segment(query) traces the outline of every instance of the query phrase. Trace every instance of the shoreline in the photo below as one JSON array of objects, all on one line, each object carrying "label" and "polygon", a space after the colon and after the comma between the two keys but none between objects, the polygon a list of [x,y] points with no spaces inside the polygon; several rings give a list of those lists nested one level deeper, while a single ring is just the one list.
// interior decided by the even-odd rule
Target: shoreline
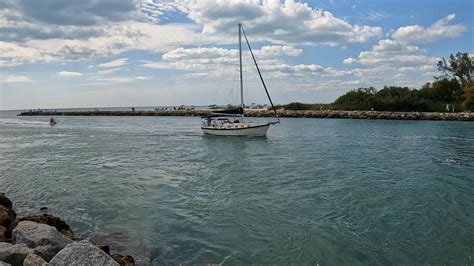
[{"label": "shoreline", "polygon": [[[456,113],[434,112],[405,112],[383,111],[350,111],[328,110],[277,110],[278,116],[285,118],[321,118],[344,119],[374,119],[397,120],[422,120],[445,121],[474,121],[474,112],[460,112]],[[204,116],[210,114],[212,110],[167,110],[145,111],[135,110],[137,111],[102,111],[98,110],[92,111],[65,111],[31,110],[19,113],[17,116]],[[244,111],[247,117],[273,117],[273,111],[267,110],[261,110],[249,109]]]}]

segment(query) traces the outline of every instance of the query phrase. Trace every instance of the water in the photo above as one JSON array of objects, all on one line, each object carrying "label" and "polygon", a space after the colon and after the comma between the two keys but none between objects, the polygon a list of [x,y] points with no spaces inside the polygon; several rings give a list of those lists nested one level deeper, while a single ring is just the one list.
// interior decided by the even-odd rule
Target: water
[{"label": "water", "polygon": [[113,251],[133,254],[140,264],[175,264],[182,261],[188,264],[222,263],[226,265],[337,264],[474,264],[474,122],[461,122],[283,119],[281,124],[271,128],[266,138],[204,136],[201,132],[199,118],[187,117],[58,117],[59,126],[51,127],[46,123],[49,117],[14,117],[15,112],[0,112],[0,191],[6,192],[14,201],[18,214],[23,215],[45,206],[68,222],[78,234],[91,240],[110,244]]}]

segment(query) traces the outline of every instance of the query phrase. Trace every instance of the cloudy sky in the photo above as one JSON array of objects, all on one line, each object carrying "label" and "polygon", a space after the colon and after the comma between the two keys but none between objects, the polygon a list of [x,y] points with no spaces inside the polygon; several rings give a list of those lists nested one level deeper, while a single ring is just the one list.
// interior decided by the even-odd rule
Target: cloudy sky
[{"label": "cloudy sky", "polygon": [[[1,0],[0,5],[0,109],[125,106],[198,105],[233,103],[238,101],[238,68],[237,23],[242,22],[275,102],[284,103],[292,101],[329,103],[347,91],[362,86],[382,87],[388,85],[418,87],[436,75],[436,61],[459,51],[473,53],[474,1],[470,0],[320,0],[316,1],[270,0],[184,0],[178,1],[136,0]],[[244,51],[244,81],[246,102],[267,103],[266,98],[248,52]]]}]

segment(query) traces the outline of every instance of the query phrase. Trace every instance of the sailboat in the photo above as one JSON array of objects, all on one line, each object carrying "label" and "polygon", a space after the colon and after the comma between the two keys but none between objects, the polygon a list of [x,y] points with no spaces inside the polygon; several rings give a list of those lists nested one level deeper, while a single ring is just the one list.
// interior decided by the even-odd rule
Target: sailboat
[{"label": "sailboat", "polygon": [[[204,133],[212,135],[229,136],[265,136],[270,126],[279,122],[277,113],[272,101],[253,53],[244,30],[241,23],[238,24],[239,48],[239,62],[240,84],[240,101],[241,99],[240,107],[235,109],[219,110],[221,111],[215,110],[210,114],[203,117],[202,127],[201,128]],[[242,34],[243,34],[259,76],[277,120],[278,121],[269,122],[262,124],[244,120],[243,82],[242,59]]]}]

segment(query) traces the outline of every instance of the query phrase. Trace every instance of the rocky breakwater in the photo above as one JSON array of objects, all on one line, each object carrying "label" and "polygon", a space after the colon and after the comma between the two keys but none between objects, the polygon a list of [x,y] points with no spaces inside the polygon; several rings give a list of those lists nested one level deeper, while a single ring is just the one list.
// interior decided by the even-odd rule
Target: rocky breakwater
[{"label": "rocky breakwater", "polygon": [[17,219],[17,215],[13,209],[13,203],[2,193],[0,193],[0,265],[29,265],[27,266],[45,265],[134,265],[134,260],[131,256],[127,256],[118,254],[111,255],[108,246],[94,244],[86,240],[80,240],[75,237],[73,232],[67,223],[59,218],[47,213],[32,214],[22,218]]},{"label": "rocky breakwater", "polygon": [[[380,111],[351,111],[329,110],[289,110],[279,109],[277,112],[279,117],[302,118],[322,118],[345,119],[375,119],[398,120],[436,120],[459,121],[474,121],[474,112],[468,112],[451,113],[441,112],[402,112]],[[211,113],[211,110],[167,110],[145,111],[40,111],[32,110],[19,113],[18,116],[204,116]],[[274,116],[273,111],[265,109],[245,109],[245,116],[250,117],[270,117]]]},{"label": "rocky breakwater", "polygon": [[34,110],[20,112],[17,116],[203,116],[212,113],[208,110],[167,110],[145,111],[139,111],[141,110],[133,111],[102,111],[98,110],[92,111],[56,111]]},{"label": "rocky breakwater", "polygon": [[[277,111],[279,117],[308,118],[322,118],[345,119],[374,119],[397,120],[437,120],[460,121],[474,121],[474,113],[466,112],[453,113],[433,112],[401,112],[379,111],[351,111],[329,110],[283,110],[281,109]],[[268,117],[273,116],[273,111],[265,110],[251,110],[246,111],[246,116],[255,117]]]}]

